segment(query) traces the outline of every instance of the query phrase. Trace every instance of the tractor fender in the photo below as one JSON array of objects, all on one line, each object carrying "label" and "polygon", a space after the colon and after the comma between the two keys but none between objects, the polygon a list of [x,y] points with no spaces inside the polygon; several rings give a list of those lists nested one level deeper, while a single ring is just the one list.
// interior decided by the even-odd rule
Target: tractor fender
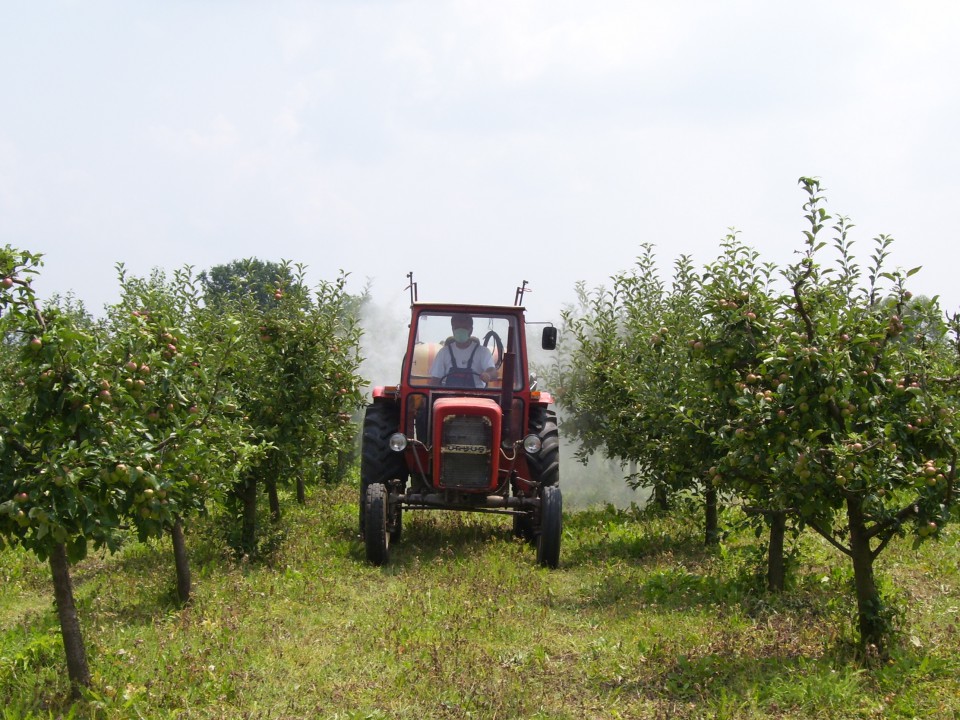
[{"label": "tractor fender", "polygon": [[392,401],[398,398],[398,386],[375,386],[372,390],[372,400],[388,400]]}]

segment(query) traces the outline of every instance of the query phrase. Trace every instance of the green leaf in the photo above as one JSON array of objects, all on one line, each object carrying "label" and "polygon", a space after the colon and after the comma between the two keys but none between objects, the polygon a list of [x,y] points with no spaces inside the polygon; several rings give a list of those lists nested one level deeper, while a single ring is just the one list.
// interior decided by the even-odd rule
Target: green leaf
[{"label": "green leaf", "polygon": [[87,553],[87,539],[83,536],[77,536],[70,541],[67,546],[67,553],[68,561],[72,564],[76,564],[85,558]]}]

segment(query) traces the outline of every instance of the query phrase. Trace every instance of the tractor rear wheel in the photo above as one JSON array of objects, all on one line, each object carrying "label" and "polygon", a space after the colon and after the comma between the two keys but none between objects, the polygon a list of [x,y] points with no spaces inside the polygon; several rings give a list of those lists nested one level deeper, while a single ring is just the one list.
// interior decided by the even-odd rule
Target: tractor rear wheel
[{"label": "tractor rear wheel", "polygon": [[559,486],[548,486],[543,489],[541,498],[540,515],[540,530],[537,542],[537,562],[542,566],[553,568],[558,568],[562,530],[562,496]]},{"label": "tractor rear wheel", "polygon": [[389,495],[386,485],[379,483],[375,483],[367,486],[364,507],[365,523],[364,540],[367,560],[371,563],[378,566],[385,564],[388,560],[391,535],[388,528],[389,508]]},{"label": "tractor rear wheel", "polygon": [[365,502],[367,489],[371,484],[380,483],[386,484],[398,480],[405,485],[408,473],[404,461],[403,455],[389,449],[388,440],[391,435],[399,430],[399,408],[395,405],[383,403],[375,403],[367,406],[363,424],[360,473],[361,481],[359,500],[359,524],[361,536],[365,534]]},{"label": "tractor rear wheel", "polygon": [[538,435],[541,441],[541,449],[537,454],[527,454],[527,463],[533,480],[545,486],[556,485],[559,480],[560,447],[557,420],[555,411],[535,405],[530,411],[529,432]]}]

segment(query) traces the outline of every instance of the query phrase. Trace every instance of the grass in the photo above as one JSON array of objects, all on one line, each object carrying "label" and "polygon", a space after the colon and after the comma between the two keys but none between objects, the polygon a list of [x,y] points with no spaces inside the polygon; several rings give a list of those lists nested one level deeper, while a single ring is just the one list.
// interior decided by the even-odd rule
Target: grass
[{"label": "grass", "polygon": [[418,718],[950,718],[960,716],[958,609],[960,602],[960,550],[953,534],[914,553],[906,540],[881,555],[879,569],[888,594],[901,611],[894,657],[888,663],[856,661],[849,573],[841,558],[811,535],[802,539],[800,566],[791,589],[777,598],[761,592],[747,535],[732,534],[718,551],[703,548],[696,515],[656,516],[634,510],[594,509],[566,515],[560,570],[537,568],[532,547],[512,539],[507,518],[449,513],[410,513],[388,567],[367,566],[356,532],[355,488],[317,489],[306,507],[287,506],[282,540],[268,563],[235,562],[220,549],[210,528],[195,528],[188,539],[193,552],[195,600],[184,610],[174,605],[172,556],[167,543],[131,544],[115,555],[94,555],[75,569],[75,586],[95,687],[81,702],[70,703],[47,569],[19,551],[0,552],[0,718]]}]

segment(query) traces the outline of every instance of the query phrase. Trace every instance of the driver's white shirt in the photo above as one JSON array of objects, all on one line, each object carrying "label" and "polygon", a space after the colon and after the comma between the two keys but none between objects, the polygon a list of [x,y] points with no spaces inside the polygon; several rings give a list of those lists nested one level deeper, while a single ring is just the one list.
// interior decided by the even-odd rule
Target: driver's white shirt
[{"label": "driver's white shirt", "polygon": [[[458,368],[472,370],[475,374],[473,378],[475,387],[481,388],[486,386],[478,375],[494,365],[493,358],[489,349],[480,345],[476,338],[471,338],[470,343],[464,348],[459,347],[456,342],[451,342],[441,348],[434,359],[431,369],[431,376],[439,380],[445,377],[452,368],[450,353],[452,349]],[[470,367],[466,369],[466,364],[475,348],[476,350]]]}]

